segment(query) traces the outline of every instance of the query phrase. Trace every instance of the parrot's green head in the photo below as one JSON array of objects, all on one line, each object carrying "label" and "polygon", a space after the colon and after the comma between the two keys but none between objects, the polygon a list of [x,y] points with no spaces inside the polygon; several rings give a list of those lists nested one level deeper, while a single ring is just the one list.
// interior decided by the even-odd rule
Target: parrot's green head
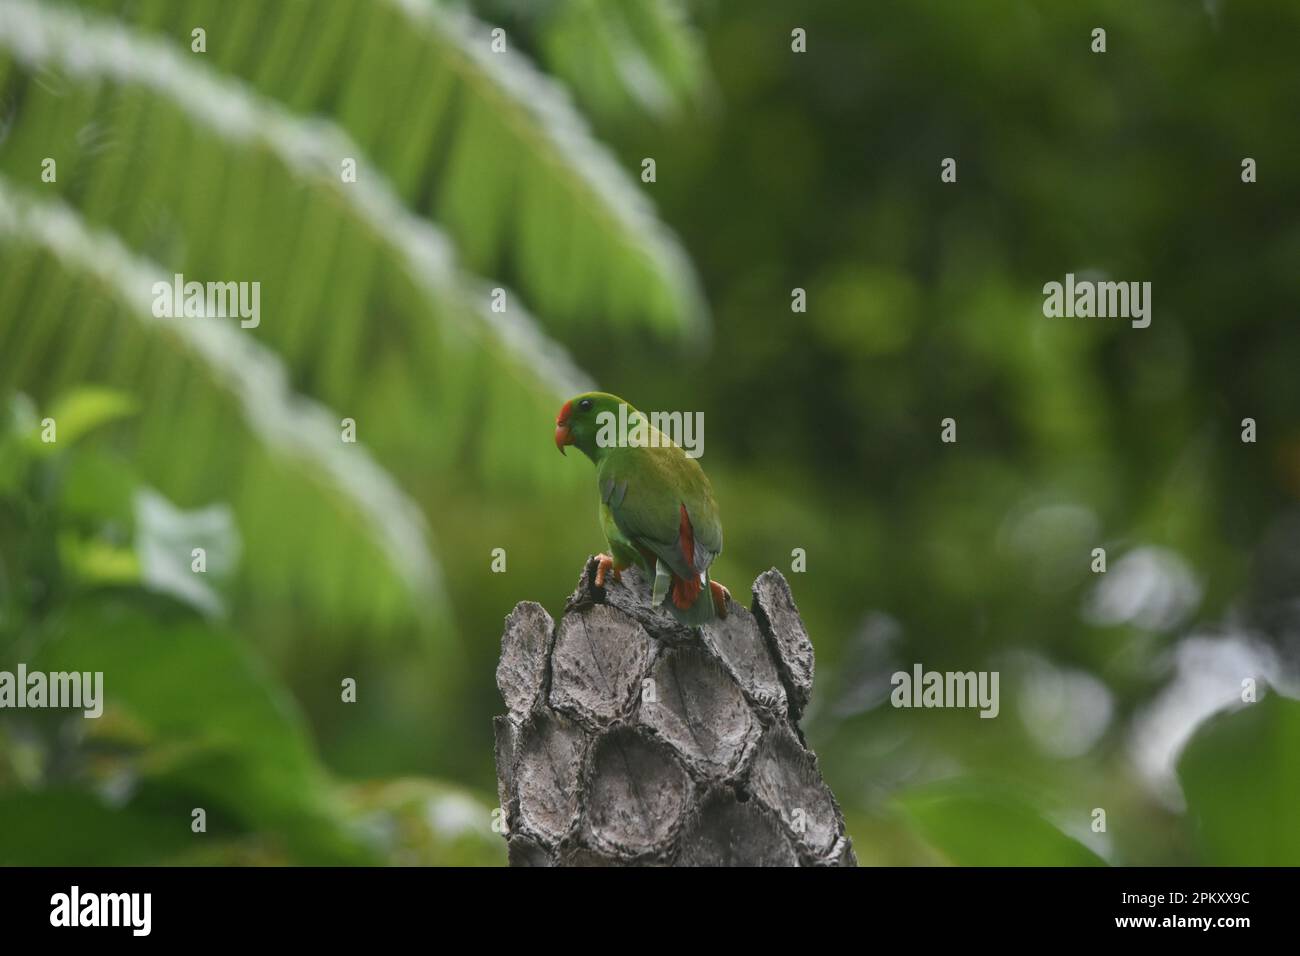
[{"label": "parrot's green head", "polygon": [[[563,405],[556,419],[555,444],[563,455],[566,446],[575,446],[595,462],[598,456],[597,434],[604,419],[598,418],[604,413],[613,414],[617,420],[619,406],[628,404],[622,399],[614,395],[600,392],[589,392],[574,397]],[[635,410],[628,405],[628,415]]]}]

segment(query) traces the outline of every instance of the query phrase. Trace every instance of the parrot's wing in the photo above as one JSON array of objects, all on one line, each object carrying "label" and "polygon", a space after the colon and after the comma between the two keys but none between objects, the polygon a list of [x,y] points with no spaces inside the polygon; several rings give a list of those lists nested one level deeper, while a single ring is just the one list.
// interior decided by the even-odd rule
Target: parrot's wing
[{"label": "parrot's wing", "polygon": [[679,577],[688,580],[695,579],[708,569],[722,548],[722,531],[717,508],[707,478],[696,461],[688,457],[678,446],[626,448],[606,459],[599,476],[601,495],[620,531],[661,560]]}]

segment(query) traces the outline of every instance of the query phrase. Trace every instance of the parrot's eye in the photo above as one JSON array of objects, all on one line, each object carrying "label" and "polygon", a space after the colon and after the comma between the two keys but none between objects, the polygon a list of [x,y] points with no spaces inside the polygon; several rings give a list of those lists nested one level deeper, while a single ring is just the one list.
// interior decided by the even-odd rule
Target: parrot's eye
[{"label": "parrot's eye", "polygon": [[591,409],[593,405],[592,401],[589,399],[582,399],[578,404],[579,411],[587,411]]}]

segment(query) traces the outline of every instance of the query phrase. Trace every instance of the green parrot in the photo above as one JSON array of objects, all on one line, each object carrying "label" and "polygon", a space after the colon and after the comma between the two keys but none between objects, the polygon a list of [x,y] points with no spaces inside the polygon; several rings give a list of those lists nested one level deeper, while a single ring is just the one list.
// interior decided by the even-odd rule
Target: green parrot
[{"label": "green parrot", "polygon": [[[653,582],[652,605],[665,604],[680,622],[693,626],[726,616],[729,591],[709,576],[709,568],[723,546],[722,527],[710,483],[698,463],[645,421],[649,442],[634,444],[605,440],[616,433],[620,406],[627,406],[625,421],[633,422],[643,415],[618,396],[591,391],[575,397],[563,405],[556,419],[555,442],[562,455],[567,445],[576,447],[595,463],[600,500],[599,519],[611,553],[600,555],[595,584],[601,588],[611,570],[616,581],[620,572],[635,563]],[[605,439],[597,440],[605,425]]]}]

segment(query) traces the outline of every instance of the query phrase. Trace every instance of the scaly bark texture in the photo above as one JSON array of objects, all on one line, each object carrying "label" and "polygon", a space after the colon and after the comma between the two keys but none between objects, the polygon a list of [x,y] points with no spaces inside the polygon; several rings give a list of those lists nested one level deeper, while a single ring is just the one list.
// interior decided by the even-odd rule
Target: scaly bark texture
[{"label": "scaly bark texture", "polygon": [[495,719],[497,770],[511,865],[857,865],[838,804],[820,776],[815,755],[806,747],[798,722],[811,694],[814,652],[785,578],[772,568],[754,582],[752,612],[731,601],[727,619],[694,629],[679,624],[665,611],[649,607],[650,585],[634,568],[596,588],[594,559],[589,559],[557,625],[539,604],[522,601],[506,619],[496,680],[509,712]]}]

